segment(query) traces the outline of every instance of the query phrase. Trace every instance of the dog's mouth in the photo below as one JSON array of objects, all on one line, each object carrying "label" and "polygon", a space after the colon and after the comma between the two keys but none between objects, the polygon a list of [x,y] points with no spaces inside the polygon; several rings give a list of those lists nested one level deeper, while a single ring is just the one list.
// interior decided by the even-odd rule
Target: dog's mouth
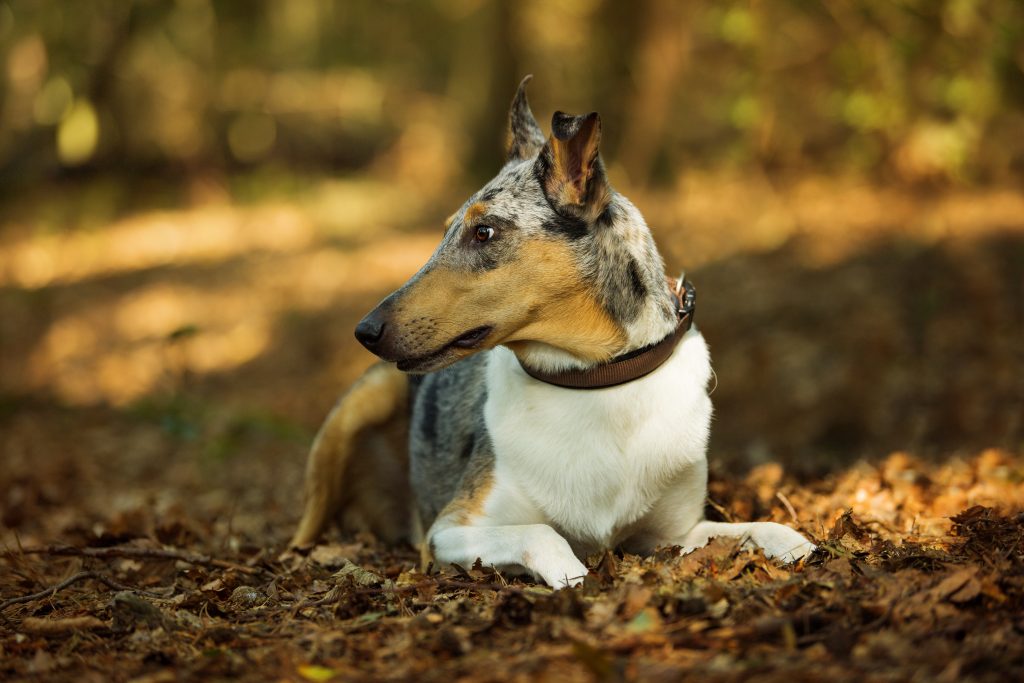
[{"label": "dog's mouth", "polygon": [[438,369],[447,365],[449,358],[455,350],[471,350],[479,348],[493,330],[493,326],[487,325],[474,328],[460,335],[430,354],[398,360],[396,364],[398,369],[404,372],[426,372]]}]

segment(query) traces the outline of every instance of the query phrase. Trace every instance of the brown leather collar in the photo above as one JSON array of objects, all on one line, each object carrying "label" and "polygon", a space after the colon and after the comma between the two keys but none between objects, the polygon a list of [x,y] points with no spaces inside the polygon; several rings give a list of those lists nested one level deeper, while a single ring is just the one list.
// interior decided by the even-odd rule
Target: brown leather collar
[{"label": "brown leather collar", "polygon": [[548,372],[529,367],[520,361],[520,365],[527,374],[540,381],[564,388],[579,389],[597,389],[616,386],[638,379],[654,371],[669,358],[681,339],[692,326],[695,308],[696,294],[691,282],[684,280],[681,285],[673,279],[668,278],[670,293],[676,303],[678,319],[675,331],[661,341],[616,357],[606,363],[588,369]]}]

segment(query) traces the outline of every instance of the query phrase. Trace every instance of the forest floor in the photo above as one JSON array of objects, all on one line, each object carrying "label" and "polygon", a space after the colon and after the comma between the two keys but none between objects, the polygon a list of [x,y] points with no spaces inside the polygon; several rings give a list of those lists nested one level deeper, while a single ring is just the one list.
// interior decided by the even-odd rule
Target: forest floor
[{"label": "forest floor", "polygon": [[336,397],[372,360],[350,336],[356,319],[427,259],[455,197],[408,200],[416,193],[369,180],[295,182],[275,194],[276,179],[206,179],[142,204],[118,181],[42,189],[5,202],[0,225],[0,675],[4,680],[169,681],[199,678],[306,681],[392,680],[713,681],[1003,681],[1024,679],[1024,198],[1015,190],[910,191],[839,180],[691,177],[671,192],[630,194],[647,216],[670,268],[686,268],[699,293],[697,320],[711,347],[717,375],[709,517],[732,520],[772,520],[793,525],[817,541],[820,550],[800,565],[780,566],[722,540],[683,558],[669,547],[647,558],[612,551],[586,560],[591,572],[582,588],[558,591],[484,567],[419,568],[417,549],[337,534],[301,553],[282,554],[301,509],[302,470],[308,442]]}]

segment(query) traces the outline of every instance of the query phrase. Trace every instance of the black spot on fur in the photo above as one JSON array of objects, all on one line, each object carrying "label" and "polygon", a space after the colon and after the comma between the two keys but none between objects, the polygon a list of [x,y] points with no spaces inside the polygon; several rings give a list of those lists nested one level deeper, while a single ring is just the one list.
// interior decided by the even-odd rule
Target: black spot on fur
[{"label": "black spot on fur", "polygon": [[648,291],[641,277],[637,263],[634,259],[630,259],[628,267],[628,273],[633,294],[636,299],[642,301],[647,295]]},{"label": "black spot on fur", "polygon": [[480,201],[489,201],[494,199],[504,188],[499,187],[489,189],[483,193],[480,197]]},{"label": "black spot on fur", "polygon": [[557,214],[552,218],[541,223],[543,227],[546,231],[563,236],[571,240],[578,240],[588,235],[589,232],[587,223],[583,220],[578,218],[564,216]]},{"label": "black spot on fur", "polygon": [[592,113],[584,115],[574,116],[557,110],[552,117],[552,134],[558,139],[564,141],[570,140],[577,135],[583,123],[597,116],[596,113]]},{"label": "black spot on fur", "polygon": [[533,166],[533,172],[536,179],[543,189],[545,180],[551,169],[552,161],[550,148],[545,146],[537,158]]},{"label": "black spot on fur", "polygon": [[613,204],[610,201],[608,204],[600,214],[595,222],[595,227],[603,228],[612,225],[616,217],[617,212]]},{"label": "black spot on fur", "polygon": [[475,446],[476,439],[475,438],[475,433],[471,432],[467,441],[461,451],[460,456],[460,460],[464,462],[468,460],[472,456]]},{"label": "black spot on fur", "polygon": [[639,316],[648,293],[648,288],[644,280],[640,265],[625,249],[613,247],[611,251],[606,251],[602,256],[604,274],[599,278],[605,307],[611,317],[623,323],[630,323]]}]

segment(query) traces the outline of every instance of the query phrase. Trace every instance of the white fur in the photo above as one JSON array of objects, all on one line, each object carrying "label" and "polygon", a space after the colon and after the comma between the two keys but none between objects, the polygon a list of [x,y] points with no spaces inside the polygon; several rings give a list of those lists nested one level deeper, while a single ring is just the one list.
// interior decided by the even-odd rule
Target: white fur
[{"label": "white fur", "polygon": [[660,545],[681,545],[687,553],[716,536],[732,536],[763,548],[768,555],[792,562],[815,548],[794,530],[772,523],[726,524],[702,521],[706,489],[706,451],[712,408],[706,389],[711,373],[708,351],[702,335],[694,328],[687,334],[667,362],[646,377],[617,387],[595,390],[569,390],[542,383],[526,375],[512,352],[501,347],[492,352],[488,361],[485,418],[496,456],[493,485],[472,525],[454,526],[450,519],[440,518],[428,534],[436,559],[442,562],[472,563],[478,556],[488,565],[523,567],[556,588],[579,584],[587,571],[577,557],[618,545],[644,553]]},{"label": "white fur", "polygon": [[704,458],[712,408],[704,389],[711,374],[708,353],[702,336],[694,330],[685,337],[667,362],[648,376],[620,386],[596,390],[569,390],[542,383],[526,375],[511,352],[501,347],[491,354],[487,375],[488,394],[484,415],[496,456],[495,491],[484,508],[490,520],[508,524],[540,514],[544,520],[562,532],[579,551],[586,552],[614,546],[652,507],[680,471]]}]

